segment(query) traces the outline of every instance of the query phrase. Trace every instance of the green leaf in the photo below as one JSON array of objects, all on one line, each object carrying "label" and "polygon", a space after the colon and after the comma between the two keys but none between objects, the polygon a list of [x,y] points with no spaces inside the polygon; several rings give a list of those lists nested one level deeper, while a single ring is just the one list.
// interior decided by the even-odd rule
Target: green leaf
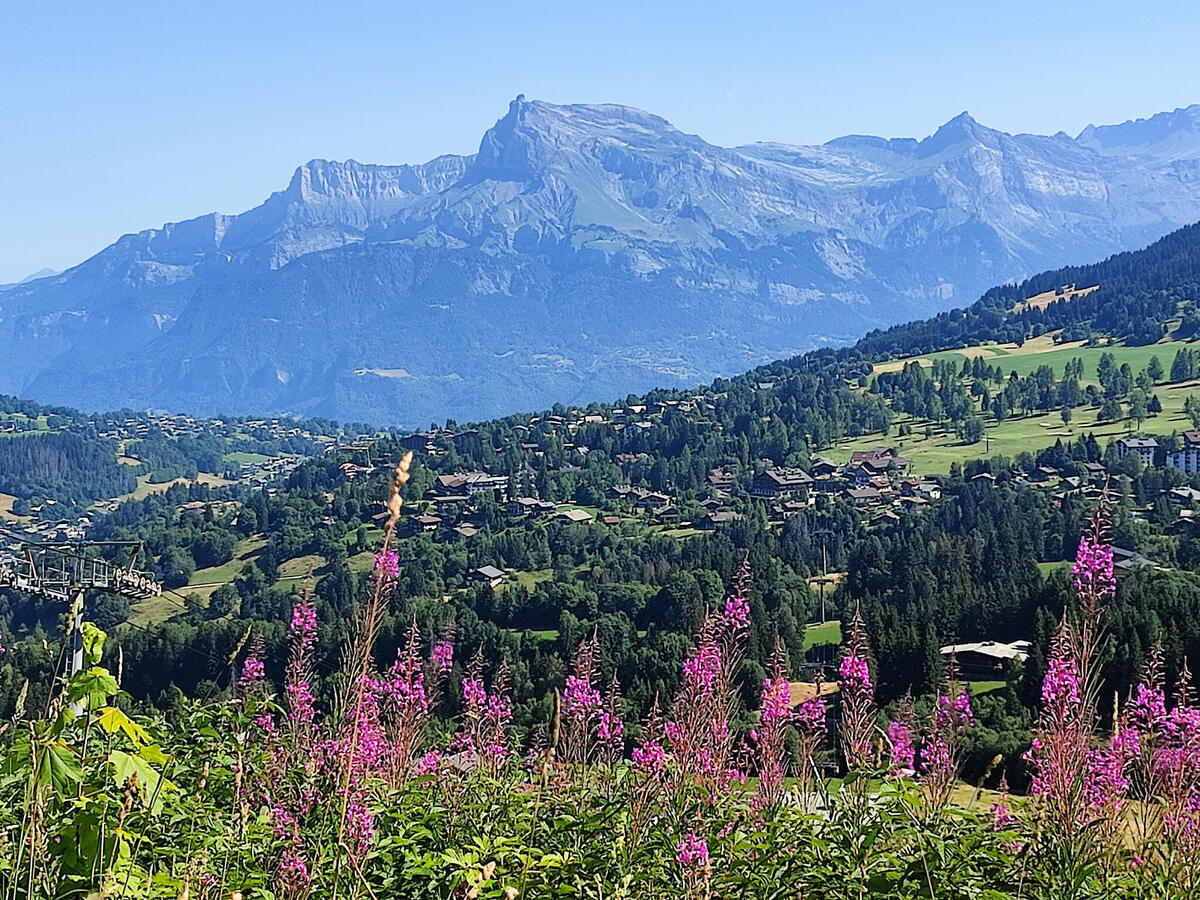
[{"label": "green leaf", "polygon": [[120,709],[109,705],[101,710],[96,722],[106,733],[111,734],[119,729],[123,732],[135,743],[141,745],[151,744],[151,738],[144,728],[131,719]]},{"label": "green leaf", "polygon": [[82,781],[83,773],[78,759],[74,751],[61,740],[50,744],[44,745],[37,750],[37,761],[36,766],[38,786],[50,786],[57,792],[63,792],[70,786]]},{"label": "green leaf", "polygon": [[81,639],[84,655],[89,664],[94,665],[98,664],[102,657],[106,636],[105,632],[90,622],[83,622],[81,629]]},{"label": "green leaf", "polygon": [[119,689],[115,678],[105,668],[93,667],[73,675],[67,685],[67,698],[70,703],[77,703],[86,699],[88,708],[95,708],[104,704],[108,697],[115,695]]},{"label": "green leaf", "polygon": [[143,803],[156,815],[161,811],[164,791],[174,790],[174,785],[164,779],[160,773],[152,767],[150,763],[139,755],[113,749],[108,756],[113,766],[116,779],[120,785],[127,785],[136,775],[137,787]]}]

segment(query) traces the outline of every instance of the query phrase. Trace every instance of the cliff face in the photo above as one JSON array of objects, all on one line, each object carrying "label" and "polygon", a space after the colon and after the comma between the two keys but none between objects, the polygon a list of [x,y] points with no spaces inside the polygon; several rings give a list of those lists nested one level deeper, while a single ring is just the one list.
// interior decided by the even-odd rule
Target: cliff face
[{"label": "cliff face", "polygon": [[762,144],[730,149],[715,147],[643,111],[613,105],[559,106],[519,98],[482,139],[477,155],[441,157],[423,165],[385,166],[315,160],[297,169],[286,189],[239,216],[213,214],[124,237],[70,271],[0,290],[0,336],[10,351],[0,391],[89,407],[167,407],[204,413],[292,411],[417,425],[448,417],[463,419],[707,378],[968,301],[993,284],[1065,263],[1087,261],[1143,244],[1200,216],[1200,107],[1115,126],[1090,127],[1078,136],[1010,135],[986,128],[963,113],[922,141],[849,135],[817,148]]}]

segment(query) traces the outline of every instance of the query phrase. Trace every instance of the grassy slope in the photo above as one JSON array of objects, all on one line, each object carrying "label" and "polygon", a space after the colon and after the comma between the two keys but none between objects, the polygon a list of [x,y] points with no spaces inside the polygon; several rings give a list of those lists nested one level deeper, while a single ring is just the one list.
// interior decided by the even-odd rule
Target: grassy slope
[{"label": "grassy slope", "polygon": [[[905,416],[896,420],[895,427],[907,422],[915,433],[901,439],[894,432],[886,437],[877,433],[840,444],[833,453],[836,458],[848,457],[850,452],[882,445],[894,446],[913,463],[917,474],[946,473],[952,463],[994,455],[1013,456],[1022,451],[1034,451],[1053,445],[1056,440],[1068,441],[1090,432],[1101,442],[1130,433],[1132,420],[1101,424],[1095,420],[1098,411],[1087,406],[1074,408],[1072,422],[1064,427],[1058,412],[1009,419],[999,425],[989,417],[985,420],[989,441],[965,445],[952,433],[934,423],[934,435],[927,439],[923,433],[928,422]],[[1024,377],[1043,364],[1051,366],[1059,377],[1066,362],[1079,356],[1085,363],[1085,381],[1095,381],[1100,356],[1111,351],[1119,365],[1128,363],[1135,374],[1143,369],[1154,355],[1168,371],[1176,351],[1185,344],[1169,341],[1142,347],[1085,348],[1076,342],[1065,346],[1055,345],[1050,334],[1026,342],[1023,346],[989,344],[881,363],[875,371],[896,371],[914,358],[924,365],[932,365],[933,359],[951,359],[959,363],[965,358],[985,357],[991,365],[999,365],[1006,374],[1013,371]],[[1163,433],[1192,427],[1182,411],[1186,397],[1200,392],[1200,380],[1178,384],[1159,383],[1155,390],[1164,411],[1143,423],[1143,431]]]}]

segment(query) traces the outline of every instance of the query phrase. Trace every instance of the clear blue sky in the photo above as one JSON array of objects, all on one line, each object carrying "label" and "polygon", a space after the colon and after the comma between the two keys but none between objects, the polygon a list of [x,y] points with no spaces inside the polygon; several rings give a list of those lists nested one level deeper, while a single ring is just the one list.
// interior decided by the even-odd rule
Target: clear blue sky
[{"label": "clear blue sky", "polygon": [[8,2],[0,10],[0,284],[42,268],[72,266],[125,233],[212,211],[239,212],[286,185],[294,166],[315,157],[386,163],[419,162],[444,152],[468,153],[516,94],[558,102],[618,102],[650,110],[715,143],[730,145],[761,140],[814,144],[848,132],[921,137],[965,108],[984,124],[1010,131],[1076,132],[1087,124],[1117,122],[1200,101],[1200,10],[1192,3],[1160,2],[1140,13],[1133,4],[1011,0],[1002,4],[967,2],[705,2],[502,3],[308,2]]}]

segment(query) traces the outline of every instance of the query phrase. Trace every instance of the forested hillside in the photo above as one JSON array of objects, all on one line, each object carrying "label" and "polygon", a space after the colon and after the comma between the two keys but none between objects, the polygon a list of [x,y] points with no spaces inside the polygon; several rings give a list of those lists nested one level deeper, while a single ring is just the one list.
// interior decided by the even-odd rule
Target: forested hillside
[{"label": "forested hillside", "polygon": [[[1165,633],[1172,666],[1198,641],[1186,618],[1158,616],[1159,602],[1188,603],[1200,549],[1186,513],[1197,477],[1171,466],[1142,464],[1089,427],[984,463],[983,433],[1052,412],[1158,432],[1165,452],[1188,424],[1181,398],[1197,373],[1186,342],[1198,230],[1188,228],[1146,249],[1082,270],[1062,270],[991,292],[965,315],[976,341],[1043,340],[1064,364],[1007,373],[1004,356],[882,366],[873,334],[852,351],[816,353],[690,392],[660,391],[625,401],[382,437],[306,462],[271,486],[192,484],[124,503],[92,524],[91,539],[141,539],[171,593],[143,606],[98,598],[95,615],[117,631],[128,665],[127,685],[140,699],[169,704],[173,685],[192,695],[229,689],[221,661],[249,631],[265,636],[268,665],[292,605],[312,574],[333,660],[377,538],[385,474],[408,446],[416,448],[409,514],[398,541],[398,593],[383,647],[415,612],[430,629],[451,610],[465,643],[510,657],[521,723],[546,716],[545,699],[580,636],[596,628],[634,715],[671,690],[692,632],[747,551],[754,567],[755,630],[748,645],[747,684],[764,669],[777,635],[800,673],[805,660],[819,669],[838,633],[819,626],[821,574],[831,619],[860,602],[883,666],[879,687],[886,699],[929,690],[939,678],[942,645],[976,639],[1035,640],[1031,670],[1044,655],[1061,592],[1052,564],[1070,558],[1082,517],[1102,489],[1112,498],[1119,545],[1159,564],[1131,575],[1128,589],[1148,597],[1123,628],[1119,683],[1131,684],[1151,642]],[[263,448],[268,435],[228,423],[173,437],[153,428],[125,446],[145,465],[182,475],[222,467],[231,448]],[[1015,673],[994,710],[1000,742],[979,747],[978,761],[1003,747],[1019,782],[1019,736],[1028,694]],[[1121,324],[1146,319],[1169,333],[1142,372],[1119,363],[1130,344]],[[12,642],[54,627],[56,613],[10,594],[4,621]],[[904,453],[920,454],[924,442],[953,442],[958,459],[939,473],[906,476]],[[959,344],[951,338],[923,344],[943,318],[887,332],[895,352],[909,355]],[[1084,285],[1094,277],[1101,290],[1036,309],[1011,310],[1067,278]],[[809,481],[762,496],[761,479],[784,470],[800,470]],[[486,473],[494,482],[480,492],[451,486],[464,473]],[[883,462],[855,463],[874,445],[901,447]],[[489,565],[504,573],[497,585],[475,575]],[[1065,341],[1068,327],[1087,328],[1090,341]],[[18,435],[0,443],[0,450],[36,446]],[[9,659],[35,669],[45,665],[18,651]],[[114,450],[99,440],[88,445],[97,459]],[[15,671],[7,688],[10,703],[20,685]]]},{"label": "forested hillside", "polygon": [[[238,464],[253,475],[209,481],[182,477],[164,490],[93,506],[85,537],[131,547],[167,590],[138,602],[98,593],[87,599],[87,618],[110,633],[88,652],[120,675],[122,712],[253,731],[256,766],[299,791],[269,821],[300,823],[303,791],[327,790],[386,822],[389,814],[364,781],[354,792],[269,768],[305,743],[322,711],[333,736],[344,726],[349,683],[382,709],[400,778],[420,747],[425,774],[467,768],[442,784],[456,796],[478,776],[523,778],[503,758],[561,735],[563,755],[593,771],[672,772],[694,787],[693,759],[724,759],[752,785],[728,796],[731,817],[781,803],[781,774],[860,772],[903,779],[915,769],[904,738],[922,720],[921,808],[943,810],[959,776],[990,791],[1059,796],[1045,787],[1046,760],[1028,748],[1059,727],[1089,747],[1091,727],[1123,714],[1113,700],[1187,679],[1188,661],[1200,658],[1200,408],[1190,245],[1200,238],[1191,228],[1135,256],[1095,267],[1111,287],[1045,294],[1063,273],[1000,292],[966,317],[974,344],[933,339],[929,322],[892,333],[893,359],[872,351],[874,335],[853,351],[815,353],[690,391],[659,391],[618,401],[407,432],[348,433],[329,423],[75,418],[71,411],[13,410],[11,433],[0,439],[14,490],[56,490],[123,473],[131,461],[169,477]],[[18,719],[77,695],[108,703],[116,683],[85,673],[61,689],[65,609],[0,590],[0,716]],[[321,883],[307,829],[274,848],[238,856],[258,885]],[[694,896],[713,874],[687,866],[735,831],[674,821],[655,838],[677,848],[683,876],[654,872],[647,895],[681,877]],[[853,797],[835,789],[823,811],[795,828],[846,827],[852,842],[869,833]],[[1008,883],[1011,848],[964,824],[994,861],[968,870],[975,885]],[[132,726],[116,726],[133,742],[120,761],[152,780],[164,756]],[[1084,717],[1068,702],[1049,723],[1046,703],[1075,672],[1091,685]],[[1067,609],[1075,620],[1106,635],[1074,663],[1060,623]],[[1110,582],[1103,608],[1071,605],[1095,565]],[[16,522],[0,527],[6,561],[40,540]],[[420,677],[429,686],[418,719],[389,719]],[[196,768],[196,747],[170,724],[162,733],[183,767]],[[893,832],[904,853],[946,838],[939,826],[926,833]],[[524,809],[499,781],[492,800],[533,833]],[[580,786],[567,778],[553,802],[568,820]],[[345,770],[384,779],[380,764],[347,760]],[[837,680],[841,699],[803,705]],[[895,885],[908,864],[876,859]],[[42,453],[69,447],[90,469]],[[901,794],[880,827],[894,828],[906,802]],[[661,716],[670,697],[676,719],[660,741]],[[478,874],[431,875],[401,852],[421,877],[469,880]],[[572,702],[585,703],[588,723],[569,725]],[[693,813],[691,789],[663,794]],[[324,745],[330,761],[347,748],[345,734]],[[1058,869],[1039,856],[1040,877],[1055,885]],[[869,681],[859,713],[844,704]],[[647,793],[610,797],[631,810]],[[424,669],[417,647],[441,648]],[[808,809],[804,790],[785,807]],[[264,449],[307,451],[270,459]]]}]

